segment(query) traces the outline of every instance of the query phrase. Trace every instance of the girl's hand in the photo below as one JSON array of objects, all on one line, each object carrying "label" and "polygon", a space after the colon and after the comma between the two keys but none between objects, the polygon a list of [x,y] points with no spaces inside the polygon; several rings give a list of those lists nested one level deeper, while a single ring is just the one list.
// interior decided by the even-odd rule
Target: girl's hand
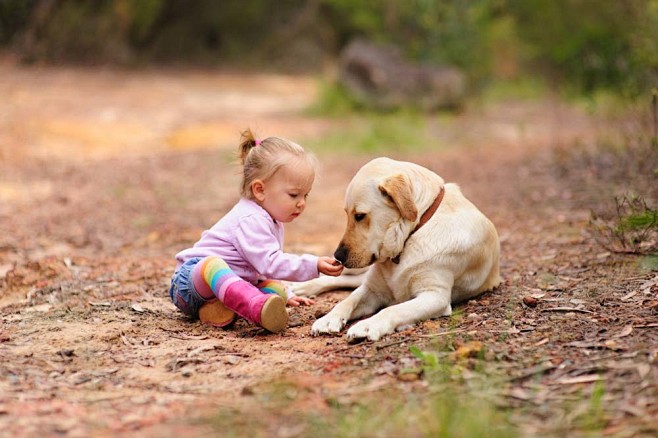
[{"label": "girl's hand", "polygon": [[331,257],[322,256],[324,257],[319,257],[318,262],[318,271],[323,274],[332,276],[336,276],[340,275],[344,267],[339,261]]},{"label": "girl's hand", "polygon": [[309,306],[314,304],[314,301],[308,298],[304,297],[295,296],[289,299],[288,298],[287,304],[288,306],[297,307],[301,305],[304,305]]}]

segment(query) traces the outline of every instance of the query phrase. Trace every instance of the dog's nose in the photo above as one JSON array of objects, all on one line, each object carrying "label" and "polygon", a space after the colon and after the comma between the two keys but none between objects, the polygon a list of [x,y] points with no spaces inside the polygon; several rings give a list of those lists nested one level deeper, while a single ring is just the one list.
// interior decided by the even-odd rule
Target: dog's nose
[{"label": "dog's nose", "polygon": [[341,244],[336,250],[334,254],[334,258],[338,260],[344,265],[346,261],[348,256],[348,250],[345,246]]}]

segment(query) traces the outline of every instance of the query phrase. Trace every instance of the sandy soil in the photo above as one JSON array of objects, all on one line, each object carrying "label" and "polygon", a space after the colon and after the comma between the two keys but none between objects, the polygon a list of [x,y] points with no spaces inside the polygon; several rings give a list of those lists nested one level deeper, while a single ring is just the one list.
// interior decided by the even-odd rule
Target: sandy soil
[{"label": "sandy soil", "polygon": [[[349,346],[343,337],[309,337],[310,324],[347,294],[344,290],[319,296],[314,307],[290,309],[291,325],[282,335],[268,334],[241,321],[229,330],[215,330],[181,316],[169,301],[167,289],[177,251],[190,245],[236,201],[238,177],[232,154],[241,129],[250,126],[263,135],[280,135],[304,143],[341,128],[341,120],[312,117],[303,111],[316,97],[314,78],[189,71],[129,71],[45,67],[23,68],[6,61],[0,64],[0,307],[0,436],[111,436],[135,434],[149,436],[198,435],[215,431],[207,418],[222,407],[248,408],[264,385],[282,377],[293,380],[300,393],[291,402],[298,410],[323,412],[332,398],[370,394],[384,386],[419,392],[427,388],[423,379],[400,378],[400,369],[414,361],[408,346],[428,345],[433,334],[462,329],[453,347],[485,343],[488,355],[511,378],[502,395],[506,409],[525,408],[511,418],[526,436],[558,430],[556,424],[569,420],[570,410],[558,401],[572,394],[590,394],[594,381],[606,382],[604,433],[619,436],[651,436],[658,432],[658,362],[657,273],[640,269],[635,258],[608,253],[585,232],[591,208],[601,202],[596,187],[577,187],[555,169],[554,151],[576,144],[590,144],[601,127],[584,113],[557,102],[509,102],[469,109],[452,118],[427,117],[428,130],[445,148],[390,154],[431,167],[449,181],[454,181],[495,222],[502,240],[504,286],[458,308],[461,317],[428,321],[377,342]],[[323,169],[305,215],[286,229],[287,251],[332,254],[343,228],[342,196],[347,183],[358,167],[373,156],[319,151]],[[274,421],[270,427],[278,436],[304,436],[304,431]],[[533,307],[522,303],[523,298],[534,297]]]}]

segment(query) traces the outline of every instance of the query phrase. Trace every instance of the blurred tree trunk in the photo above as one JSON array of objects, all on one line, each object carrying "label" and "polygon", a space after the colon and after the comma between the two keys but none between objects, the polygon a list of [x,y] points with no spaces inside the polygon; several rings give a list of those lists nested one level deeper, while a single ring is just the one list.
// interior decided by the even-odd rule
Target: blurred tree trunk
[{"label": "blurred tree trunk", "polygon": [[43,30],[60,0],[37,0],[33,8],[25,28],[18,38],[17,45],[19,51],[25,61],[34,61],[38,56],[40,41]]}]

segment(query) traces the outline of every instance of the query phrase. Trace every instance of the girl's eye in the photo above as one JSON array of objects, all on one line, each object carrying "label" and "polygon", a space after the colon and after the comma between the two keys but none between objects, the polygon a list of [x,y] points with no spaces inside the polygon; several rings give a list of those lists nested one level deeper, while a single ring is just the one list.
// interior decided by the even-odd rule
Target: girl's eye
[{"label": "girl's eye", "polygon": [[289,193],[289,196],[294,199],[295,197],[296,199],[298,195],[293,193]]},{"label": "girl's eye", "polygon": [[354,216],[355,221],[358,222],[362,221],[365,218],[366,214],[360,213],[356,213]]}]

